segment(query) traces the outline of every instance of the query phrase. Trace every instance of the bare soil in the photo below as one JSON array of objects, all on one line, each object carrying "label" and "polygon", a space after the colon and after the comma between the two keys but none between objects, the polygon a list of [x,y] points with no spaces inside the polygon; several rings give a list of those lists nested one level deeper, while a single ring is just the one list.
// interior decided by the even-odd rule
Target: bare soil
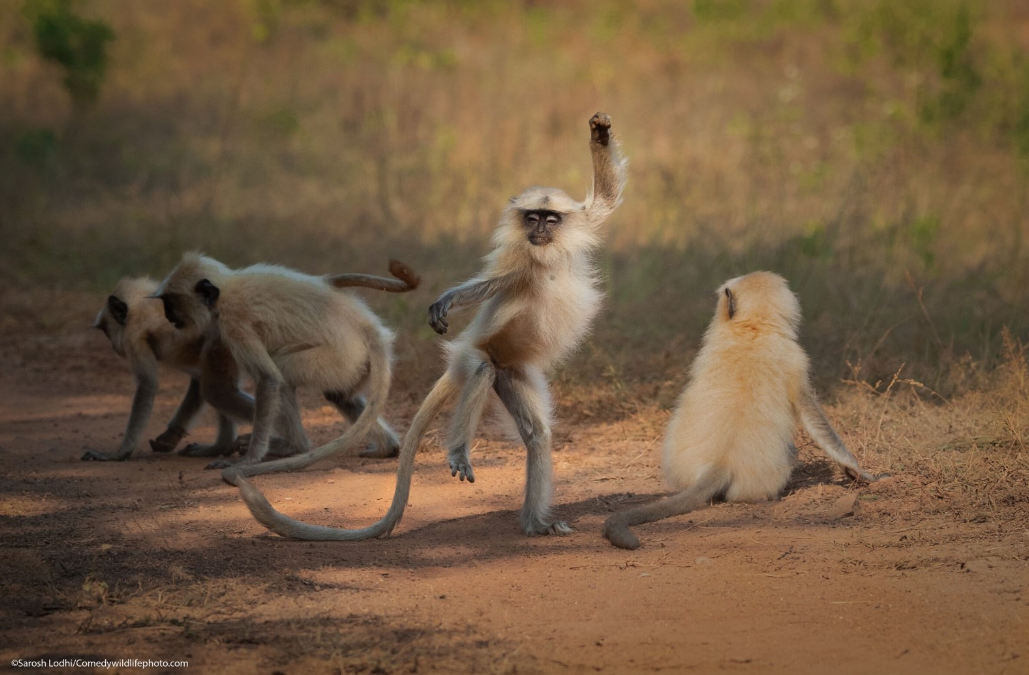
[{"label": "bare soil", "polygon": [[[658,451],[667,413],[656,409],[564,423],[555,430],[555,512],[576,528],[567,538],[526,538],[517,527],[525,458],[519,445],[492,437],[475,446],[476,484],[451,479],[437,437],[422,446],[408,514],[392,538],[351,544],[293,542],[267,533],[251,519],[234,490],[197,460],[139,449],[128,463],[81,463],[84,448],[114,449],[122,432],[132,393],[130,377],[99,334],[86,331],[90,313],[79,310],[84,297],[64,293],[31,301],[3,299],[0,350],[0,566],[0,660],[46,656],[186,660],[191,671],[235,673],[646,673],[667,672],[912,673],[1029,673],[1029,536],[1022,484],[984,505],[972,495],[928,489],[923,473],[900,471],[872,486],[853,485],[807,447],[788,493],[776,504],[722,505],[638,529],[645,545],[635,552],[618,551],[600,537],[601,522],[611,511],[661,493]],[[394,462],[347,456],[299,474],[263,477],[257,480],[280,510],[310,521],[338,525],[367,524],[385,512],[394,484]],[[344,424],[316,398],[307,397],[304,415],[314,442],[338,435]],[[426,388],[398,379],[388,415],[402,431]],[[166,372],[149,434],[159,434],[185,386],[184,376]],[[212,420],[207,417],[192,438],[213,436]]]}]

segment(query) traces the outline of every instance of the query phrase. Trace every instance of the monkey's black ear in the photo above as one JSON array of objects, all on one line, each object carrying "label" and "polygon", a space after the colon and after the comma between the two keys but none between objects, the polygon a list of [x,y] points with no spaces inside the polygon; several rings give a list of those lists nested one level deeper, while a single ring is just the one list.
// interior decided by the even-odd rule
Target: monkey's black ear
[{"label": "monkey's black ear", "polygon": [[219,288],[213,284],[206,278],[199,281],[193,289],[205,306],[209,308],[213,307],[219,298],[220,292]]},{"label": "monkey's black ear", "polygon": [[116,322],[123,326],[126,324],[128,311],[128,307],[126,303],[114,295],[110,295],[107,300],[107,306],[109,311]]},{"label": "monkey's black ear", "polygon": [[735,296],[729,288],[725,288],[724,290],[727,300],[728,319],[733,319],[736,309]]}]

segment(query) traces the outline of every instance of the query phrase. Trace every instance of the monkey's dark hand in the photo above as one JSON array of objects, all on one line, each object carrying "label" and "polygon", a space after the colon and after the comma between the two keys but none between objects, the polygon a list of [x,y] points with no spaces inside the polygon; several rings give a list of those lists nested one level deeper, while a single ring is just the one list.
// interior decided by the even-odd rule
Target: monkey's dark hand
[{"label": "monkey's dark hand", "polygon": [[81,461],[125,461],[129,459],[129,454],[124,455],[107,453],[93,450],[89,450],[81,456]]},{"label": "monkey's dark hand", "polygon": [[152,451],[163,453],[171,452],[186,435],[186,431],[178,427],[169,427],[156,438],[148,441]]},{"label": "monkey's dark hand", "polygon": [[454,301],[446,294],[429,307],[429,325],[440,335],[447,333],[448,325],[446,318]]},{"label": "monkey's dark hand", "polygon": [[611,119],[609,115],[602,112],[598,112],[591,118],[589,122],[591,133],[591,141],[598,143],[603,146],[607,146],[609,142],[610,138]]}]

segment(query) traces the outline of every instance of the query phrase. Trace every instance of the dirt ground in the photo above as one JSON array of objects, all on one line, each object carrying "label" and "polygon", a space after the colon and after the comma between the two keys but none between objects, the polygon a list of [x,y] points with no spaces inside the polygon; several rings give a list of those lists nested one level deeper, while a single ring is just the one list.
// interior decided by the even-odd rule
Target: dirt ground
[{"label": "dirt ground", "polygon": [[[980,509],[956,493],[944,500],[917,472],[900,471],[872,486],[853,486],[808,448],[787,494],[777,503],[720,506],[637,529],[645,545],[635,552],[616,550],[600,537],[601,522],[611,511],[660,493],[658,448],[668,412],[644,410],[640,414],[559,425],[555,432],[555,513],[576,528],[568,538],[525,538],[516,525],[525,460],[521,447],[498,438],[479,442],[473,452],[477,481],[473,486],[450,477],[437,437],[430,437],[419,456],[410,506],[393,538],[356,543],[306,543],[281,539],[254,523],[234,490],[197,460],[139,449],[128,463],[79,462],[85,448],[115,449],[132,395],[130,377],[98,333],[86,331],[90,313],[73,310],[60,319],[6,298],[0,346],[0,557],[0,658],[5,664],[16,658],[129,658],[188,661],[190,671],[236,673],[655,673],[660,672],[1029,673],[1029,530],[1020,496]],[[393,488],[395,463],[347,456],[298,474],[257,478],[273,503],[291,515],[327,525],[365,525],[385,513]],[[186,383],[183,376],[165,372],[148,438],[161,431]],[[304,416],[316,443],[337,435],[343,424],[327,406],[308,396]],[[399,381],[394,389],[389,418],[403,431],[424,391]],[[62,295],[46,299],[54,308],[75,307],[78,297]],[[212,420],[207,416],[192,438],[213,436]]]}]

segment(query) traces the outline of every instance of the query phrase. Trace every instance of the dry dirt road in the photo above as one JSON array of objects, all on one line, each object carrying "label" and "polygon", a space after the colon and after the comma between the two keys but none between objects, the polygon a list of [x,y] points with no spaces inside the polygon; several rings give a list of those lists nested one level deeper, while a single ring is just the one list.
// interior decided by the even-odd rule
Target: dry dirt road
[{"label": "dry dirt road", "polygon": [[[599,536],[602,520],[613,510],[660,492],[658,449],[666,414],[656,411],[589,424],[562,424],[555,432],[556,513],[576,528],[567,538],[525,538],[516,527],[524,462],[521,448],[503,440],[481,441],[474,450],[477,482],[472,485],[451,478],[436,438],[430,438],[419,455],[410,508],[393,538],[348,544],[295,542],[270,535],[252,521],[234,490],[196,460],[139,449],[130,462],[104,464],[78,461],[85,447],[115,448],[132,395],[128,374],[102,341],[74,322],[50,325],[23,304],[8,305],[0,346],[0,565],[0,658],[5,665],[13,659],[88,657],[189,661],[188,672],[251,673],[663,673],[724,671],[744,673],[1029,673],[1029,523],[1008,511],[959,508],[928,493],[918,477],[901,473],[871,486],[852,486],[808,449],[787,495],[777,503],[715,506],[686,517],[638,528],[645,545],[634,553],[617,550]],[[395,463],[349,456],[298,474],[257,478],[279,509],[319,524],[364,525],[383,514],[392,493]],[[343,425],[321,401],[305,398],[305,417],[315,442],[336,436]],[[397,383],[389,415],[401,431],[413,413],[422,388]],[[152,437],[172,412],[186,380],[168,374],[149,430]],[[193,438],[214,434],[207,417]]]}]

